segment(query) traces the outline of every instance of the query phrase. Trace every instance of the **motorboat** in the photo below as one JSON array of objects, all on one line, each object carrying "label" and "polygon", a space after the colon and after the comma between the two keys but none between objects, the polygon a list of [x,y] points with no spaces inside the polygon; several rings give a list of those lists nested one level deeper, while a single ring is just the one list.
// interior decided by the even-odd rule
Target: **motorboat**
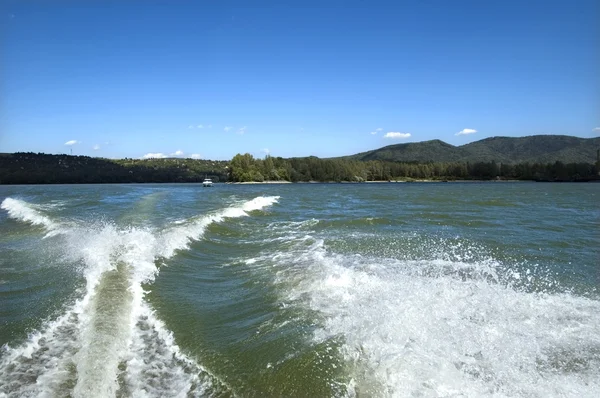
[{"label": "motorboat", "polygon": [[203,185],[203,187],[212,187],[213,183],[211,179],[209,178],[205,178],[202,183]]}]

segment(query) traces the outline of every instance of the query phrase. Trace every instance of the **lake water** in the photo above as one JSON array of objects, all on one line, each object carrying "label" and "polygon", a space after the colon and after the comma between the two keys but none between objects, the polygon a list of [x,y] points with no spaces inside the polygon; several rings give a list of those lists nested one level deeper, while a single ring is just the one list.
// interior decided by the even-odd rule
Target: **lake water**
[{"label": "lake water", "polygon": [[600,397],[600,184],[488,183],[392,183],[360,184],[214,185],[140,185],[0,186],[0,396],[151,397],[228,396],[253,397]]}]

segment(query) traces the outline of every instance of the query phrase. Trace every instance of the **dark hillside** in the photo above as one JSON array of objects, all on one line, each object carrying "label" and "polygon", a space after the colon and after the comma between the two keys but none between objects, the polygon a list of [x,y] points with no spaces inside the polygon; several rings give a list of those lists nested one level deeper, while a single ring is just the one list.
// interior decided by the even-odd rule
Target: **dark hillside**
[{"label": "dark hillside", "polygon": [[587,139],[569,136],[555,135],[537,135],[525,137],[492,137],[457,147],[438,140],[392,145],[346,157],[348,159],[366,161],[373,160],[411,162],[495,162],[512,164],[521,163],[552,163],[557,161],[565,163],[596,163],[596,152],[600,147],[600,137]]},{"label": "dark hillside", "polygon": [[228,172],[225,166],[229,162],[173,158],[169,159],[108,159],[83,156],[57,155],[29,153],[16,153],[12,154],[0,154],[0,184],[45,184],[68,183],[131,183],[160,182],[200,182],[206,177],[210,177],[217,181],[226,181]]},{"label": "dark hillside", "polygon": [[[460,147],[464,152],[464,161],[488,161],[492,160],[505,163],[521,163],[525,162],[536,163],[548,163],[559,161],[566,163],[594,163],[596,159],[596,150],[600,148],[600,138],[583,139],[577,137],[557,135],[537,135],[525,137],[493,137],[474,142]],[[495,159],[489,159],[492,155]]]},{"label": "dark hillside", "polygon": [[371,160],[392,161],[415,162],[427,162],[431,161],[446,162],[458,161],[461,157],[461,152],[459,148],[439,140],[430,140],[421,142],[390,145],[382,148],[350,156],[348,158],[355,160],[367,161]]},{"label": "dark hillside", "polygon": [[164,182],[200,182],[207,176],[217,182],[228,181],[240,182],[291,181],[353,182],[426,179],[441,180],[467,179],[486,180],[495,179],[549,181],[600,181],[600,162],[596,163],[596,154],[600,146],[600,137],[587,139],[567,136],[531,136],[527,137],[493,137],[456,147],[439,140],[392,145],[355,155],[331,159],[312,157],[287,159],[268,156],[263,159],[254,158],[251,154],[237,154],[230,162],[176,158],[156,159],[108,159],[83,156],[55,155],[28,153],[0,154],[0,184],[97,183]]}]

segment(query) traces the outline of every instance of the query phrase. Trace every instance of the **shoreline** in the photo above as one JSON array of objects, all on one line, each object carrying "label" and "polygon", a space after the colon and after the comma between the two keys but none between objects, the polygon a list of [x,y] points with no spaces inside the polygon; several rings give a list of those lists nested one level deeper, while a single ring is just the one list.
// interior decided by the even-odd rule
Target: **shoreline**
[{"label": "shoreline", "polygon": [[[345,185],[350,184],[392,184],[396,183],[400,184],[423,183],[517,183],[600,183],[600,179],[567,181],[567,180],[560,181],[538,180],[440,180],[430,180],[421,179],[417,180],[365,181],[361,182],[339,181],[341,182],[329,181],[322,182],[316,181],[301,181],[297,182],[285,181],[244,182],[214,182],[213,185],[271,185],[294,184],[326,184],[330,185],[339,184]],[[155,182],[149,181],[147,182],[95,182],[59,183],[4,183],[0,182],[0,186],[22,186],[27,185],[31,186],[38,185],[116,185],[141,184],[191,184],[202,185],[201,182],[180,182],[175,181],[169,182]]]},{"label": "shoreline", "polygon": [[242,185],[246,185],[265,184],[292,184],[292,182],[290,181],[269,181],[257,182],[251,181],[253,182],[225,182],[225,184]]},{"label": "shoreline", "polygon": [[[420,179],[416,180],[401,180],[379,181],[364,181],[360,182],[352,181],[342,181],[338,182],[334,181],[300,181],[296,182],[286,181],[275,181],[253,182],[225,182],[225,184],[240,185],[261,185],[284,184],[375,184],[412,183],[515,183],[538,182],[544,182],[546,181],[526,180],[518,180],[514,179],[508,180],[447,180]],[[579,182],[577,181],[549,181],[552,182]],[[589,183],[594,181],[585,181]]]}]

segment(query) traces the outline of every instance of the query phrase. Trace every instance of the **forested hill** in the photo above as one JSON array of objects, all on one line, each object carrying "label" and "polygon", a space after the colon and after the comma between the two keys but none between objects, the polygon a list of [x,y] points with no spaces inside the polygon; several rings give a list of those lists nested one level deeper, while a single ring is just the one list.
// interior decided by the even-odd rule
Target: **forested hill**
[{"label": "forested hill", "polygon": [[108,159],[83,156],[55,155],[28,153],[0,154],[0,184],[93,183],[190,182],[200,182],[207,176],[216,182],[307,181],[337,182],[346,181],[351,182],[424,179],[441,180],[490,179],[552,181],[600,181],[600,162],[596,162],[596,152],[600,147],[600,138],[587,139],[565,136],[532,136],[520,138],[494,137],[456,147],[438,140],[389,146],[376,150],[342,158],[324,159],[312,157],[286,159],[268,156],[263,159],[256,159],[250,154],[236,154],[230,162],[176,158],[160,159]]},{"label": "forested hill", "polygon": [[37,153],[22,153],[0,154],[0,184],[28,184],[95,183],[176,182],[201,182],[206,176],[216,181],[226,181],[228,176],[227,161],[217,161],[173,158],[161,159],[109,159],[84,156],[56,155]]},{"label": "forested hill", "polygon": [[454,146],[439,140],[435,140],[413,143],[390,145],[382,148],[345,157],[347,159],[366,161],[371,160],[413,162],[494,162],[511,164],[524,163],[552,163],[558,161],[565,163],[596,163],[596,152],[600,147],[600,137],[587,139],[561,135],[536,135],[525,137],[492,137],[460,146]]}]

